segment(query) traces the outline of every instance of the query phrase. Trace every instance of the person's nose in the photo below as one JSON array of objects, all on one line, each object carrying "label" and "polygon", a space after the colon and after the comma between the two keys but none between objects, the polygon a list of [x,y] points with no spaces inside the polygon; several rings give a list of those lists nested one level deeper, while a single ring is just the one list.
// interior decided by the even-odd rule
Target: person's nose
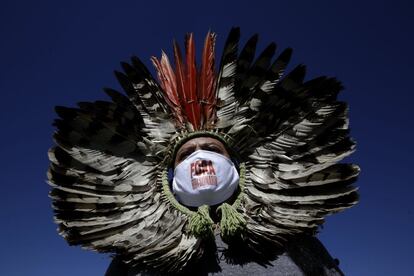
[{"label": "person's nose", "polygon": [[200,145],[200,144],[197,143],[194,151],[201,150],[202,149]]}]

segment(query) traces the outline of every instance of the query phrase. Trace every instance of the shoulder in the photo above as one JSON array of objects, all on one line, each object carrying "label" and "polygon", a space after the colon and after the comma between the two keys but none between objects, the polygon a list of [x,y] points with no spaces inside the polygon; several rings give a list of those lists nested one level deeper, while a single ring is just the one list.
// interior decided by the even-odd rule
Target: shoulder
[{"label": "shoulder", "polygon": [[[326,249],[318,239],[310,236],[301,236],[296,238],[289,243],[284,251],[280,252],[274,252],[268,256],[260,256],[256,255],[252,252],[230,252],[225,244],[220,238],[216,236],[216,244],[217,246],[212,254],[207,255],[196,263],[189,265],[181,275],[193,274],[200,275],[323,275],[336,276],[344,275],[338,267],[337,261],[332,258]],[[122,262],[119,258],[114,258],[105,275],[108,276],[131,276],[146,275],[150,276],[159,275],[157,271],[149,271],[142,268],[144,267],[130,267]]]}]

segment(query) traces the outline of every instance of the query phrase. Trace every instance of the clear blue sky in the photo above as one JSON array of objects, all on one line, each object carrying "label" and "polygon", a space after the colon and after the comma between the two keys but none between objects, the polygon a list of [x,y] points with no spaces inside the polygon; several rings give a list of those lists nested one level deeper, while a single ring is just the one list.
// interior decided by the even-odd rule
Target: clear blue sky
[{"label": "clear blue sky", "polygon": [[413,57],[413,7],[410,1],[225,1],[107,1],[36,1],[2,0],[0,4],[0,56],[1,134],[0,139],[1,157],[1,180],[0,275],[103,275],[110,261],[109,257],[68,246],[57,234],[52,215],[45,176],[48,165],[46,152],[52,144],[52,120],[56,117],[52,108],[56,105],[72,106],[78,101],[106,99],[101,87],[119,88],[112,73],[113,69],[119,69],[119,61],[126,60],[133,54],[140,56],[150,68],[149,56],[160,54],[160,48],[170,52],[173,38],[181,40],[186,32],[194,31],[199,46],[209,28],[218,34],[218,53],[231,26],[240,26],[244,40],[257,31],[260,35],[261,49],[274,40],[281,47],[293,47],[294,54],[291,66],[302,62],[308,66],[308,79],[323,74],[339,77],[346,88],[341,97],[350,103],[350,110],[352,134],[358,142],[358,150],[348,161],[358,163],[363,169],[359,180],[361,203],[352,209],[329,218],[319,237],[333,256],[340,259],[342,268],[347,275],[408,275],[412,273],[412,255],[414,226],[412,197],[414,190],[412,177],[413,131],[413,93],[412,89]]}]

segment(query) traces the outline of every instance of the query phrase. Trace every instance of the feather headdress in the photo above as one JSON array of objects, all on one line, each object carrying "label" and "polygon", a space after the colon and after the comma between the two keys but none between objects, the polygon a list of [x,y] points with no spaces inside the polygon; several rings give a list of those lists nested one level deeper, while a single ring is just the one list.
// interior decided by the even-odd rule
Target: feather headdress
[{"label": "feather headdress", "polygon": [[351,185],[358,175],[359,169],[357,165],[337,163],[355,150],[355,144],[349,136],[347,104],[336,99],[343,86],[334,78],[322,77],[304,82],[305,66],[299,65],[288,74],[283,76],[291,55],[291,49],[284,50],[274,59],[276,45],[272,43],[255,59],[255,50],[258,39],[256,35],[249,39],[240,52],[238,48],[240,34],[238,28],[233,28],[225,44],[218,72],[215,68],[215,34],[209,32],[205,41],[200,68],[196,66],[193,34],[186,36],[185,60],[178,45],[174,43],[174,69],[164,52],[159,60],[153,56],[152,61],[158,72],[159,84],[139,59],[133,56],[131,64],[121,63],[124,73],[114,73],[128,96],[111,89],[105,89],[111,101],[81,102],[77,108],[56,107],[59,118],[54,122],[57,130],[54,136],[57,145],[48,152],[51,163],[48,175],[56,222],[59,226],[59,232],[69,243],[102,252],[111,252],[122,256],[123,260],[132,264],[145,264],[158,269],[180,270],[191,260],[202,254],[204,243],[214,227],[206,205],[193,211],[178,203],[170,191],[166,173],[177,147],[190,138],[198,136],[213,136],[238,153],[240,161],[240,191],[233,204],[223,203],[219,208],[221,215],[220,227],[222,236],[228,240],[235,238],[257,251],[262,241],[280,247],[288,238],[301,233],[314,234],[326,216],[355,205],[358,198],[356,188]]}]

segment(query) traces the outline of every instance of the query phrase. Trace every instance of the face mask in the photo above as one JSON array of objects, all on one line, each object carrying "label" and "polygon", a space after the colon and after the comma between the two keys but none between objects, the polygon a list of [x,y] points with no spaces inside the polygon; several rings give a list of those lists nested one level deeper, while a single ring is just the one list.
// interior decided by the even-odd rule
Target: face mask
[{"label": "face mask", "polygon": [[176,167],[174,171],[174,176],[172,188],[177,200],[187,206],[196,207],[203,205],[215,205],[223,202],[232,196],[238,185],[239,175],[232,161],[226,157],[220,154],[214,152],[202,150],[199,150],[194,152],[178,165]]}]

